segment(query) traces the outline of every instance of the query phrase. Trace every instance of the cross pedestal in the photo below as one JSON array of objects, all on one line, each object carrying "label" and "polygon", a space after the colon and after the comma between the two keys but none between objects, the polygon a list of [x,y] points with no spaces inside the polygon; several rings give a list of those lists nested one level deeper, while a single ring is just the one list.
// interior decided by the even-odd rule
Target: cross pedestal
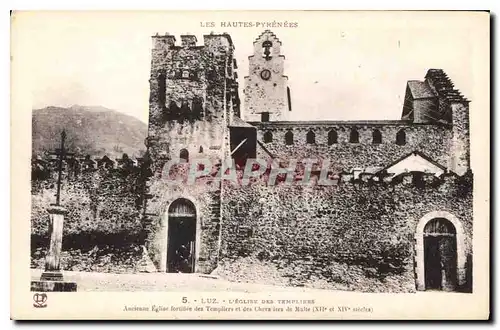
[{"label": "cross pedestal", "polygon": [[77,287],[77,283],[64,281],[62,273],[60,269],[60,260],[62,247],[63,227],[64,217],[67,213],[66,209],[58,205],[51,205],[48,210],[50,218],[49,228],[50,238],[50,245],[46,257],[45,270],[42,274],[40,280],[31,282],[31,291],[46,292],[52,292],[50,291],[61,292],[76,291]]}]

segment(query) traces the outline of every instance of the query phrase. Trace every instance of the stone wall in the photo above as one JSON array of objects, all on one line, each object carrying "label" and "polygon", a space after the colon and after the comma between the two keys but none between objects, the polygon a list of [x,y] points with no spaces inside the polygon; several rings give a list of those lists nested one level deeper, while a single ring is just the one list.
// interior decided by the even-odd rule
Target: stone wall
[{"label": "stone wall", "polygon": [[[137,171],[128,172],[117,170],[112,171],[101,169],[83,173],[76,178],[67,179],[63,180],[61,188],[61,203],[69,212],[65,219],[64,226],[65,235],[80,234],[113,234],[124,232],[134,235],[139,234],[141,229],[140,220],[141,204],[140,177]],[[48,180],[32,180],[32,234],[42,236],[47,234],[48,214],[46,210],[50,204],[55,203],[56,187],[56,172]]]},{"label": "stone wall", "polygon": [[468,105],[461,103],[456,103],[451,105],[451,107],[453,114],[453,136],[450,153],[453,154],[450,166],[454,171],[460,175],[466,172],[470,167],[470,149],[469,112]]},{"label": "stone wall", "polygon": [[[424,186],[412,184],[412,174],[407,174],[400,181],[388,182],[341,182],[337,185],[307,187],[295,185],[268,186],[257,184],[251,186],[223,190],[223,216],[220,271],[249,258],[268,265],[287,280],[288,285],[301,285],[312,286],[320,282],[327,283],[326,287],[349,290],[374,291],[415,291],[414,265],[415,251],[415,232],[418,220],[431,211],[446,211],[456,216],[462,224],[465,233],[464,250],[467,255],[471,254],[472,230],[472,179],[468,174],[462,178],[449,174],[433,179],[429,176]],[[240,280],[258,281],[249,273],[241,276]]]},{"label": "stone wall", "polygon": [[[126,168],[98,168],[83,170],[78,173],[72,172],[66,163],[61,188],[61,204],[69,211],[64,221],[63,240],[63,251],[67,251],[66,261],[64,265],[72,267],[78,263],[79,258],[85,258],[85,251],[105,249],[108,257],[102,259],[102,269],[120,269],[121,259],[113,253],[121,254],[120,249],[127,250],[127,246],[134,245],[140,245],[144,243],[144,234],[141,219],[143,203],[143,174],[140,167],[134,166]],[[48,207],[56,201],[56,193],[57,171],[49,169],[45,170],[46,176],[42,179],[36,178],[32,179],[31,204],[31,232],[32,260],[41,259],[49,244],[48,230],[49,220]],[[91,267],[91,263],[82,262],[82,268]]]},{"label": "stone wall", "polygon": [[[447,125],[418,125],[400,121],[382,121],[378,122],[308,122],[254,123],[258,128],[258,139],[273,156],[283,160],[292,159],[301,160],[309,158],[318,159],[330,159],[331,171],[338,173],[356,168],[384,167],[414,151],[419,151],[427,155],[442,165],[448,167],[450,155],[449,151],[451,140],[451,128]],[[396,140],[397,133],[401,130],[405,131],[406,141],[404,145],[397,145]],[[354,128],[359,134],[359,143],[353,143],[349,142],[351,132]],[[380,131],[382,139],[380,144],[373,144],[373,130]],[[330,131],[337,132],[337,142],[329,145],[328,137]],[[293,135],[293,144],[288,146],[285,142],[285,135],[291,131]],[[315,143],[307,144],[307,135],[311,131],[315,136]],[[265,143],[264,135],[269,131],[272,135],[272,142]],[[257,156],[260,157],[269,158],[266,152]]]}]

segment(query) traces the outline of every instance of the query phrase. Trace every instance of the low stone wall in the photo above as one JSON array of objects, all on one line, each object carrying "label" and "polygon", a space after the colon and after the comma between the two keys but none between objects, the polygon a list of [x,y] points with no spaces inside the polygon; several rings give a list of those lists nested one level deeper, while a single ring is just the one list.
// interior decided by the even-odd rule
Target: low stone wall
[{"label": "low stone wall", "polygon": [[[127,273],[150,272],[156,272],[156,269],[149,258],[144,247],[140,245],[131,244],[125,246],[115,247],[107,245],[101,246],[94,246],[91,250],[77,249],[71,249],[62,251],[61,258],[61,269],[68,271],[102,272],[109,273]],[[45,261],[45,257],[47,249],[43,247],[38,247],[31,250],[31,268],[44,269]]]},{"label": "low stone wall", "polygon": [[[457,216],[465,232],[464,249],[466,255],[471,255],[472,229],[472,183],[464,178],[448,177],[428,185],[416,187],[409,181],[394,183],[366,183],[342,182],[338,185],[309,187],[284,185],[272,186],[259,185],[223,190],[223,215],[220,272],[230,273],[231,263],[241,263],[250,258],[271,267],[291,285],[308,285],[323,282],[332,287],[342,287],[348,290],[411,291],[415,290],[414,262],[415,258],[415,233],[418,221],[429,212],[445,211]],[[248,271],[240,280],[257,281]]]}]

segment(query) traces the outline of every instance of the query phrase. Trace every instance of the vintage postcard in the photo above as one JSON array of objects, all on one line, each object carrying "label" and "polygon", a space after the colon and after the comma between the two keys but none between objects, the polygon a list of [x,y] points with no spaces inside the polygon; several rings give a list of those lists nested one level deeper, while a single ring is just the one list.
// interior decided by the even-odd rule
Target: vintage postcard
[{"label": "vintage postcard", "polygon": [[20,11],[11,15],[12,121],[11,318],[16,319],[420,319],[489,319],[489,233],[490,21],[489,12],[207,11],[190,12]]}]

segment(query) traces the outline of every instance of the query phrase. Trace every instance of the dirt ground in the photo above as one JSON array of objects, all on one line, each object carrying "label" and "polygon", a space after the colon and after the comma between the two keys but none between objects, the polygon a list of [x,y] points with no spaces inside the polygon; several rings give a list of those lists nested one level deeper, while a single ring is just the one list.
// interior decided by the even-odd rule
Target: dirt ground
[{"label": "dirt ground", "polygon": [[[215,291],[248,292],[260,292],[283,291],[302,292],[315,291],[315,289],[300,287],[284,287],[268,285],[232,282],[209,275],[195,274],[159,273],[123,274],[99,273],[95,272],[85,272],[63,271],[64,280],[67,281],[77,282],[77,291],[105,291],[109,292],[126,291]],[[31,269],[31,274],[32,280],[38,280],[42,272],[40,269]]]}]

